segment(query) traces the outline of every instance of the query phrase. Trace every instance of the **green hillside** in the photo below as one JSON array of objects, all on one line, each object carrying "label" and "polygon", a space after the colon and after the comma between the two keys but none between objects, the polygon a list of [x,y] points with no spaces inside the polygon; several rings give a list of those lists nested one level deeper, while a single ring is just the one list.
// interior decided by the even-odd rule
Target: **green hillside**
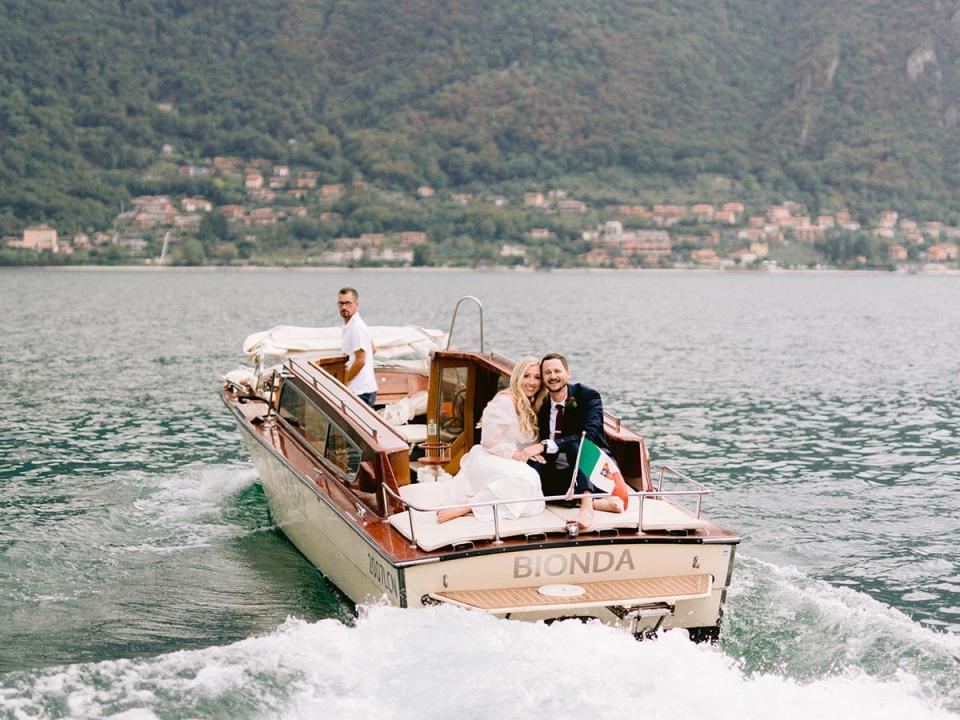
[{"label": "green hillside", "polygon": [[951,217],[960,183],[960,2],[728,0],[557,0],[547,3],[480,0],[230,0],[11,0],[0,5],[0,233],[16,233],[28,222],[49,221],[64,229],[107,226],[124,200],[143,191],[192,192],[216,198],[214,181],[167,178],[161,171],[163,145],[182,163],[225,154],[311,167],[328,183],[362,178],[381,188],[522,188],[563,177],[595,196],[649,201],[794,198],[815,211],[847,205],[864,214],[888,205],[920,217]]}]

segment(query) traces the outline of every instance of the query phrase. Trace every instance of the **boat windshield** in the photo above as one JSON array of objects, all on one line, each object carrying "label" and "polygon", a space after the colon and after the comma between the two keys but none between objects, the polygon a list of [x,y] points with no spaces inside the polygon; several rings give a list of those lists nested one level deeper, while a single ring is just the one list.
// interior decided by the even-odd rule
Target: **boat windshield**
[{"label": "boat windshield", "polygon": [[323,411],[312,402],[292,382],[284,382],[279,403],[279,415],[305,443],[349,480],[355,477],[359,469],[362,458],[362,451]]}]

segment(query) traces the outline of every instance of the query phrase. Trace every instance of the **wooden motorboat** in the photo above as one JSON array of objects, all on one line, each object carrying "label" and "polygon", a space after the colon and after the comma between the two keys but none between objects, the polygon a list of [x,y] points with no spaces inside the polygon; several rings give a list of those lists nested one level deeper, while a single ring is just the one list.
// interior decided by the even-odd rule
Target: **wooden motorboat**
[{"label": "wooden motorboat", "polygon": [[228,375],[220,392],[255,463],[275,524],[318,569],[355,603],[380,601],[411,608],[442,603],[488,612],[506,618],[539,621],[593,618],[624,627],[639,637],[668,628],[685,628],[696,641],[717,639],[739,537],[700,516],[701,502],[709,490],[671,467],[660,467],[654,476],[644,439],[608,413],[605,418],[605,435],[632,493],[626,513],[596,512],[594,525],[581,531],[571,522],[578,510],[554,499],[538,517],[502,518],[495,504],[493,521],[483,523],[471,514],[438,524],[436,512],[445,506],[444,479],[457,472],[461,458],[480,437],[476,425],[485,406],[507,382],[514,362],[496,353],[483,351],[482,330],[479,352],[445,348],[437,332],[430,336],[435,345],[422,364],[377,363],[378,412],[359,400],[342,383],[346,360],[336,347],[314,350],[295,343],[279,369]]}]

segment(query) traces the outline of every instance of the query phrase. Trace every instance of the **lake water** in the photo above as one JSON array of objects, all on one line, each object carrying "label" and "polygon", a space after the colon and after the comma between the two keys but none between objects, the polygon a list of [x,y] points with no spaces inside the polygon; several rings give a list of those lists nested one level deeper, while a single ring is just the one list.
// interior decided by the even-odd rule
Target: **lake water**
[{"label": "lake water", "polygon": [[[0,718],[73,717],[487,718],[678,717],[691,712],[719,718],[956,718],[960,709],[960,277],[890,275],[639,272],[248,272],[0,270],[0,325],[7,340],[0,362],[7,398],[0,441]],[[548,627],[507,622],[450,608],[405,611],[374,605],[358,616],[270,524],[262,491],[230,417],[218,399],[216,374],[236,367],[244,335],[279,324],[336,325],[336,290],[344,284],[360,289],[362,314],[369,324],[415,323],[447,330],[456,297],[474,293],[485,302],[485,346],[511,356],[557,351],[569,354],[574,377],[602,390],[606,406],[645,436],[655,462],[676,466],[711,487],[704,513],[743,535],[719,646],[693,646],[678,632],[644,644],[605,627],[561,624]],[[477,313],[465,305],[454,342],[463,348],[477,344]]]}]

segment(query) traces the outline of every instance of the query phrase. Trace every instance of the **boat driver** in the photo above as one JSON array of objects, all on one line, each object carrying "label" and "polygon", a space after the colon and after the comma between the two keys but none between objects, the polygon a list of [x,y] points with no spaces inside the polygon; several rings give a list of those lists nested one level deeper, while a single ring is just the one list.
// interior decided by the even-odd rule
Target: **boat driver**
[{"label": "boat driver", "polygon": [[373,407],[376,400],[377,386],[373,365],[373,348],[368,328],[358,312],[359,302],[358,291],[350,286],[339,289],[338,298],[338,311],[344,322],[341,349],[348,357],[344,382],[351,391],[370,406]]}]

